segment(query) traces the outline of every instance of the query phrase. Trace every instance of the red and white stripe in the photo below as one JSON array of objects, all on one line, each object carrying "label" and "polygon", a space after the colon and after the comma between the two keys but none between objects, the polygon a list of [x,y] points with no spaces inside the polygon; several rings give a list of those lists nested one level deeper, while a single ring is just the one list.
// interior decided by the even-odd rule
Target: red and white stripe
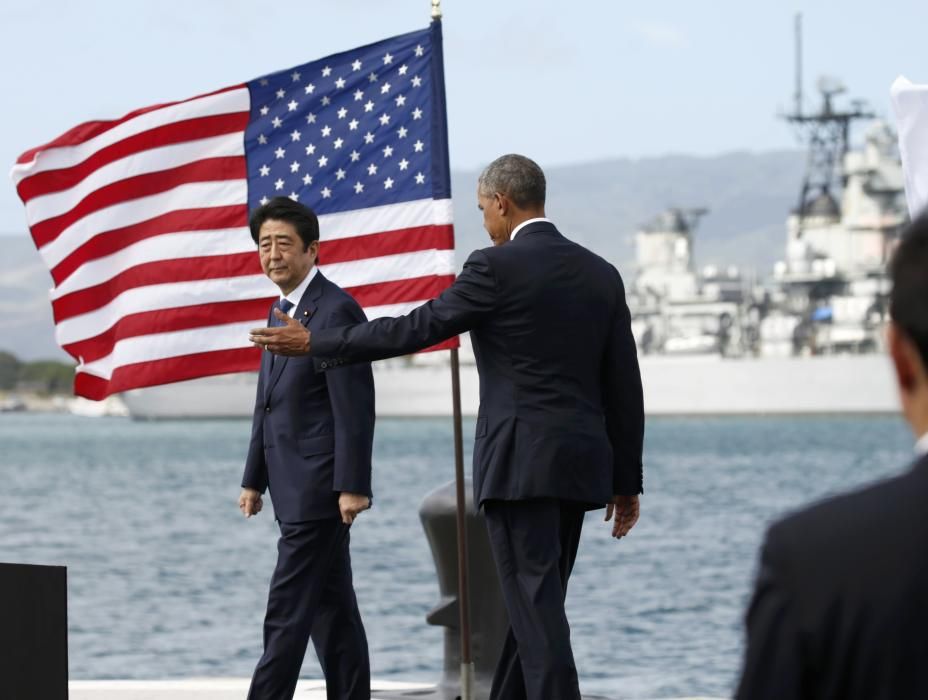
[{"label": "red and white stripe", "polygon": [[[50,293],[58,343],[78,361],[75,392],[97,400],[119,391],[211,375],[257,369],[260,355],[247,341],[248,329],[265,324],[268,306],[278,294],[274,285],[263,275],[247,224],[247,185],[244,136],[250,109],[248,88],[237,86],[185,101],[138,110],[117,121],[83,123],[48,144],[21,155],[11,173],[26,210],[32,237],[56,284]],[[424,200],[321,216],[321,271],[355,296],[370,318],[402,314],[440,293],[454,278],[451,200]]]}]

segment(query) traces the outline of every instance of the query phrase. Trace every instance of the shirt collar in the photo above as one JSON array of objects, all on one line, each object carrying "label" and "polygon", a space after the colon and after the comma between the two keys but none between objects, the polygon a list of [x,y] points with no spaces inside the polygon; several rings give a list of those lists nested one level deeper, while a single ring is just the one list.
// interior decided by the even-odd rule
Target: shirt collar
[{"label": "shirt collar", "polygon": [[540,222],[544,222],[551,223],[550,219],[543,217],[537,217],[522,222],[511,232],[510,239],[511,240],[515,238],[516,234],[526,226],[530,224]]},{"label": "shirt collar", "polygon": [[925,433],[917,442],[915,447],[915,451],[917,455],[922,456],[928,455],[928,433]]},{"label": "shirt collar", "polygon": [[280,294],[281,301],[285,298],[292,303],[292,307],[289,313],[292,316],[310,283],[319,270],[314,264],[301,283],[287,295]]}]

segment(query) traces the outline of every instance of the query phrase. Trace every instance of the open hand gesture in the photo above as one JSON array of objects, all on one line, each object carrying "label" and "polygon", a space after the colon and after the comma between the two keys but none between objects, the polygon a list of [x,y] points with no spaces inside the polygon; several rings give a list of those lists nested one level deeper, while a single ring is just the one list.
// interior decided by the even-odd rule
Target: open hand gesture
[{"label": "open hand gesture", "polygon": [[278,355],[291,356],[307,355],[310,351],[310,332],[297,320],[275,307],[274,313],[277,319],[285,324],[281,326],[252,329],[249,333],[249,341],[258,347]]}]

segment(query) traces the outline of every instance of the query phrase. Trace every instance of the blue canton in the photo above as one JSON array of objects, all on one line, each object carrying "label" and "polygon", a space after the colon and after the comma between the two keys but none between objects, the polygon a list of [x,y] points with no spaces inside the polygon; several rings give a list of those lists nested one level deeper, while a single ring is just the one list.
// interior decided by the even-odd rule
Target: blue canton
[{"label": "blue canton", "polygon": [[[248,83],[251,99],[251,116],[245,135],[248,177],[248,202],[250,210],[277,196],[287,196],[324,214],[430,198],[443,188],[441,183],[433,183],[433,156],[443,161],[445,149],[433,147],[434,128],[442,130],[439,138],[445,139],[443,103],[436,111],[436,98],[443,102],[443,87],[433,79],[433,60],[441,61],[440,36],[436,55],[434,32],[428,29],[392,38],[266,76]],[[447,171],[446,161],[440,171]]]}]

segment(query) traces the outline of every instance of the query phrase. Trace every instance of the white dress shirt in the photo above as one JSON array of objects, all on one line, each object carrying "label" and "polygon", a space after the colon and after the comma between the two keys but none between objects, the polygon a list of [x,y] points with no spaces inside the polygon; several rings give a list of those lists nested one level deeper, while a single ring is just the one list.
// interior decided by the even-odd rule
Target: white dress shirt
[{"label": "white dress shirt", "polygon": [[550,219],[543,217],[537,217],[525,221],[521,223],[512,231],[510,236],[510,240],[514,239],[517,233],[526,226],[533,223],[540,222],[546,222],[551,223]]},{"label": "white dress shirt", "polygon": [[915,447],[915,451],[917,455],[922,456],[928,454],[928,433],[925,433],[917,442]]},{"label": "white dress shirt", "polygon": [[296,288],[286,295],[281,294],[280,299],[286,298],[292,305],[287,313],[293,319],[296,310],[304,294],[310,283],[319,270],[314,264],[308,273],[300,284]]}]

